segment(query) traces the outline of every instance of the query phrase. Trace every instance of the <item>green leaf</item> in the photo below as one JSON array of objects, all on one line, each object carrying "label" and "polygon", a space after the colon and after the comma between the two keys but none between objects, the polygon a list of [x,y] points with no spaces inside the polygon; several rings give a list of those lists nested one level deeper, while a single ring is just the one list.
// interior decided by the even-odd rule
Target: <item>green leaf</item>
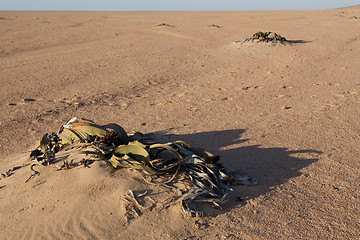
[{"label": "green leaf", "polygon": [[137,160],[142,161],[149,162],[150,159],[149,156],[148,152],[142,147],[138,145],[134,144],[130,144],[128,145],[121,145],[114,149],[113,152],[114,154],[121,155],[125,155],[134,156]]},{"label": "green leaf", "polygon": [[101,137],[102,137],[106,134],[106,130],[101,126],[96,124],[90,123],[76,122],[67,126],[67,128],[71,130],[75,130],[80,133],[81,132],[82,132],[89,135],[95,135]]},{"label": "green leaf", "polygon": [[48,135],[46,132],[45,136],[44,134],[40,142],[40,146],[41,152],[43,152],[44,153],[47,149],[50,142],[50,138],[49,140]]},{"label": "green leaf", "polygon": [[64,160],[64,161],[66,168],[66,169],[70,169],[70,164],[69,166],[68,160]]},{"label": "green leaf", "polygon": [[145,147],[147,146],[142,143],[138,141],[132,141],[131,143],[130,141],[128,145],[133,145],[138,146],[144,149],[147,148]]},{"label": "green leaf", "polygon": [[144,135],[140,132],[135,132],[129,135],[129,140],[132,141],[139,141],[139,142],[143,140]]},{"label": "green leaf", "polygon": [[132,168],[136,170],[143,171],[151,175],[158,173],[158,171],[150,165],[143,161],[139,161],[139,160],[129,156],[130,155],[122,155],[121,157],[117,156],[114,154],[110,161],[112,164],[116,161],[117,166]]},{"label": "green leaf", "polygon": [[214,155],[210,153],[201,148],[199,148],[193,147],[184,141],[180,140],[174,142],[175,145],[178,145],[194,153],[200,157],[205,159],[205,158],[213,156]]},{"label": "green leaf", "polygon": [[81,118],[76,118],[76,117],[71,119],[63,126],[65,129],[76,130],[78,134],[83,134],[80,132],[82,132],[86,135],[81,135],[80,138],[85,138],[87,133],[88,136],[89,135],[95,135],[101,137],[102,137],[106,134],[106,130],[101,126],[97,124],[90,120]]},{"label": "green leaf", "polygon": [[91,138],[89,134],[85,132],[80,131],[73,129],[72,128],[72,132],[77,135],[80,139],[81,140],[90,140]]},{"label": "green leaf", "polygon": [[125,145],[129,143],[129,139],[127,134],[123,128],[117,124],[113,123],[105,125],[102,127],[106,129],[111,129],[115,131],[117,134],[122,143],[123,144]]},{"label": "green leaf", "polygon": [[61,144],[70,144],[78,142],[80,142],[81,138],[71,130],[66,128],[63,128],[59,135],[59,136],[61,139]]},{"label": "green leaf", "polygon": [[114,154],[108,161],[110,162],[113,168],[117,168],[120,164],[120,162],[118,161],[116,156]]},{"label": "green leaf", "polygon": [[180,163],[183,159],[181,155],[174,149],[170,146],[165,144],[154,144],[150,146],[150,149],[154,149],[156,148],[163,149],[167,150],[175,156]]}]

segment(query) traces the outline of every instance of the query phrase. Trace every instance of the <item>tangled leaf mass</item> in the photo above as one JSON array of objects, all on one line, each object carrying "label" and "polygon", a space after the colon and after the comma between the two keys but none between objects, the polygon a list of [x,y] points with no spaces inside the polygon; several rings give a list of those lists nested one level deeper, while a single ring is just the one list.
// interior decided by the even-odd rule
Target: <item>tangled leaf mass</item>
[{"label": "tangled leaf mass", "polygon": [[260,31],[256,33],[251,37],[246,39],[242,42],[281,42],[279,43],[287,42],[286,38],[276,33],[272,32],[264,32]]},{"label": "tangled leaf mass", "polygon": [[134,169],[141,173],[141,174],[147,182],[154,183],[154,179],[165,178],[167,179],[171,176],[169,180],[155,183],[164,184],[174,181],[176,175],[182,174],[190,180],[192,184],[192,191],[182,196],[181,203],[181,207],[184,212],[190,216],[203,216],[203,212],[196,207],[198,203],[208,202],[213,204],[213,206],[221,208],[220,205],[226,203],[232,190],[228,185],[233,184],[256,185],[257,181],[241,172],[237,171],[233,172],[227,171],[219,161],[220,157],[203,150],[204,149],[194,147],[181,140],[167,143],[156,143],[146,141],[143,134],[139,132],[126,133],[122,127],[116,124],[99,125],[90,120],[79,118],[73,118],[61,127],[57,133],[45,134],[41,140],[39,146],[31,152],[30,159],[37,164],[49,165],[62,160],[66,169],[71,167],[67,159],[76,154],[95,155],[100,159],[109,163],[113,168],[126,167]]}]

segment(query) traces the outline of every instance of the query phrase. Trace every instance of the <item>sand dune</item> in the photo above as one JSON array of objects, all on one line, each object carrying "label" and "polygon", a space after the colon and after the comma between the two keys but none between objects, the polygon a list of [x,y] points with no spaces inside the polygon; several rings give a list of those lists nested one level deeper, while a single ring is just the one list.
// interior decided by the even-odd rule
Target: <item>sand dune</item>
[{"label": "sand dune", "polygon": [[[240,169],[257,178],[259,186],[235,186],[230,202],[221,211],[205,206],[209,216],[202,218],[188,218],[176,204],[163,209],[170,197],[180,195],[179,190],[170,190],[148,184],[135,172],[128,169],[112,170],[102,162],[95,162],[88,168],[81,167],[60,171],[50,165],[35,167],[41,174],[25,183],[31,172],[28,166],[17,170],[9,177],[0,180],[0,239],[283,239],[357,239],[360,233],[359,191],[360,81],[358,75],[360,68],[360,7],[319,11],[243,12],[0,12],[0,136],[1,173],[17,165],[29,163],[27,150],[34,148],[44,133],[55,131],[72,116],[88,118],[103,124],[115,121],[128,131],[155,132],[158,139],[163,142],[181,139],[219,155],[225,166],[232,169]],[[235,43],[251,36],[258,31],[273,31],[291,40],[292,44]],[[144,206],[138,214],[127,210],[125,201],[120,198],[130,190],[137,194],[148,193],[139,199]],[[157,26],[163,22],[172,26]]]}]

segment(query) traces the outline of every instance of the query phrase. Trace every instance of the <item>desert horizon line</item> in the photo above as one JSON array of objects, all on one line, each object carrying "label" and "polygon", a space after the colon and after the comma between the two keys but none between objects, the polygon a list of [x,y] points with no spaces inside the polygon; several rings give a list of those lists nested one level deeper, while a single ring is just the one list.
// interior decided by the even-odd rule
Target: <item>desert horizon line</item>
[{"label": "desert horizon line", "polygon": [[303,8],[297,9],[218,9],[220,10],[214,9],[203,9],[205,10],[197,9],[193,10],[185,9],[180,9],[174,10],[166,9],[162,10],[158,9],[135,9],[113,10],[108,10],[102,9],[98,10],[92,9],[0,9],[0,12],[7,12],[18,11],[27,12],[25,11],[34,12],[38,11],[41,12],[47,12],[45,11],[54,12],[58,11],[79,12],[223,12],[246,11],[317,11],[348,8],[359,6],[360,6],[360,4],[355,4],[357,5],[352,5],[341,7],[327,8],[301,9]]}]

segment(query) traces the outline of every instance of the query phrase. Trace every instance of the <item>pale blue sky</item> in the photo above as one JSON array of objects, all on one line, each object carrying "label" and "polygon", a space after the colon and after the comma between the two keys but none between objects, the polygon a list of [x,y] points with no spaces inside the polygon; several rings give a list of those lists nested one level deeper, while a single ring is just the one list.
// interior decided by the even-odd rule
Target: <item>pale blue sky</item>
[{"label": "pale blue sky", "polygon": [[139,10],[152,11],[156,10],[163,11],[198,11],[221,10],[312,10],[338,8],[360,4],[360,0],[299,0],[295,1],[287,0],[55,0],[0,0],[0,10],[78,10],[101,11],[141,11]]}]

